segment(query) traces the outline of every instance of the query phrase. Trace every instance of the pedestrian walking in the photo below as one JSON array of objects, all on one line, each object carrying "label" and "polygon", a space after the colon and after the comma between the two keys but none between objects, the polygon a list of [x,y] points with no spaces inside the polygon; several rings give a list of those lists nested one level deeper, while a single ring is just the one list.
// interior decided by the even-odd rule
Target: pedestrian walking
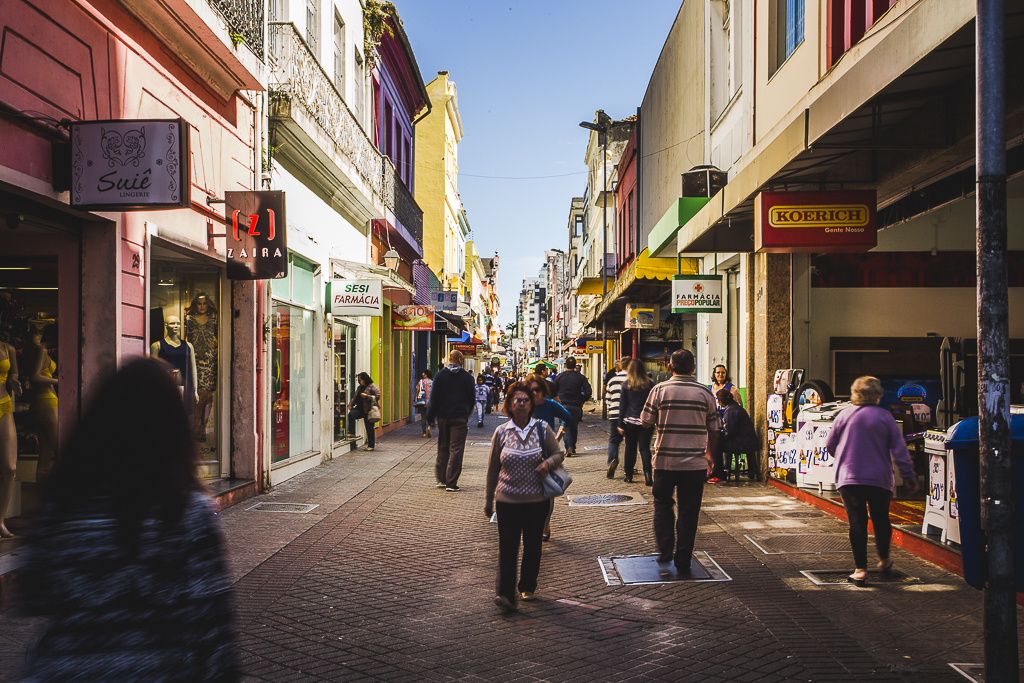
[{"label": "pedestrian walking", "polygon": [[655,384],[646,371],[643,361],[638,359],[627,362],[627,378],[621,387],[618,417],[613,429],[625,437],[624,460],[623,464],[624,480],[628,483],[632,483],[635,472],[637,453],[639,449],[645,486],[653,486],[653,471],[651,450],[650,446],[654,430],[653,426],[645,428],[642,422],[643,410]]},{"label": "pedestrian walking", "polygon": [[495,384],[492,397],[493,403],[493,407],[496,409],[500,407],[502,393],[507,381],[503,372],[499,371],[495,373]]},{"label": "pedestrian walking", "polygon": [[[499,560],[495,604],[505,610],[516,609],[519,601],[532,601],[536,592],[542,551],[542,532],[551,502],[545,495],[541,483],[542,476],[562,463],[564,454],[550,426],[534,417],[536,402],[526,383],[516,382],[506,393],[504,411],[511,419],[498,427],[492,437],[487,476],[485,515],[490,518],[496,507],[499,539]],[[520,538],[523,546],[522,560],[517,574]]]},{"label": "pedestrian walking", "polygon": [[[572,415],[560,404],[550,398],[551,392],[550,384],[538,375],[531,375],[526,378],[525,382],[534,397],[535,407],[534,417],[538,420],[545,422],[553,431],[555,427],[555,417],[559,419],[561,423],[556,432],[556,440],[561,439],[568,423],[572,421]],[[550,521],[554,506],[554,499],[549,499],[549,511],[545,521],[542,537],[542,541],[549,541],[551,536]]]},{"label": "pedestrian walking", "polygon": [[475,390],[475,402],[478,419],[477,428],[483,428],[483,415],[490,412],[490,401],[491,391],[485,382],[484,376],[482,373],[477,379]]},{"label": "pedestrian walking", "polygon": [[382,396],[380,388],[376,385],[371,377],[366,372],[362,372],[357,375],[358,387],[352,401],[349,406],[349,437],[356,437],[354,428],[356,420],[363,420],[366,436],[365,451],[373,451],[375,447],[375,423],[381,420],[380,404]]},{"label": "pedestrian walking", "polygon": [[432,389],[432,382],[433,374],[428,368],[421,373],[421,379],[417,382],[415,399],[414,404],[416,411],[420,417],[423,437],[432,437],[431,428],[426,416],[427,410],[427,406]]},{"label": "pedestrian walking", "polygon": [[742,454],[746,454],[748,479],[753,480],[759,479],[759,443],[752,420],[741,405],[736,402],[731,391],[725,388],[718,390],[716,398],[722,412],[718,454],[716,469],[720,473],[712,475],[728,478],[733,458]]},{"label": "pedestrian walking", "polygon": [[605,398],[609,423],[609,441],[607,455],[607,475],[609,479],[613,478],[619,462],[619,451],[623,438],[623,433],[617,427],[619,412],[621,387],[626,378],[626,369],[631,359],[625,356],[614,364],[615,373],[606,381]]},{"label": "pedestrian walking", "polygon": [[570,457],[576,454],[576,448],[578,437],[578,427],[582,417],[582,405],[591,398],[593,392],[590,384],[586,377],[576,369],[576,359],[570,356],[565,362],[565,371],[558,375],[554,383],[553,388],[559,402],[569,411],[574,419],[569,423],[565,436],[566,457]]},{"label": "pedestrian walking", "polygon": [[238,680],[229,578],[224,558],[222,535],[213,504],[196,477],[196,455],[193,431],[178,388],[162,362],[144,358],[131,361],[101,387],[77,426],[48,481],[19,576],[19,596],[26,614],[46,619],[45,631],[26,656],[23,680],[112,682],[229,681]]},{"label": "pedestrian walking", "polygon": [[851,407],[841,411],[834,421],[827,440],[827,448],[835,458],[835,482],[842,497],[849,523],[849,536],[856,569],[847,580],[859,587],[865,586],[867,577],[867,525],[869,516],[874,528],[876,550],[879,558],[878,567],[885,574],[891,572],[893,562],[890,555],[892,529],[889,517],[889,509],[894,483],[893,462],[898,466],[908,492],[913,493],[918,489],[916,474],[902,434],[890,411],[878,406],[883,390],[879,380],[866,375],[854,381],[851,387]]},{"label": "pedestrian walking", "polygon": [[[656,454],[653,459],[652,494],[654,498],[654,531],[659,551],[659,573],[664,577],[671,576],[670,563],[674,564],[677,574],[684,577],[691,573],[690,565],[706,476],[712,472],[717,443],[719,424],[716,401],[706,386],[697,382],[693,376],[695,361],[691,352],[684,349],[673,352],[669,358],[671,378],[653,387],[643,409],[640,422],[644,428],[658,427]],[[678,507],[678,520],[673,509],[675,496]]]},{"label": "pedestrian walking", "polygon": [[449,355],[449,364],[435,375],[427,412],[428,421],[432,424],[436,421],[438,432],[438,444],[435,465],[435,476],[438,488],[443,488],[450,493],[459,491],[458,481],[461,474],[463,458],[468,430],[468,420],[476,405],[473,376],[463,369],[463,354],[454,349]]},{"label": "pedestrian walking", "polygon": [[482,378],[490,393],[485,403],[485,413],[490,414],[492,405],[490,397],[495,391],[495,377],[493,373],[492,368],[488,365],[478,377],[478,378]]}]

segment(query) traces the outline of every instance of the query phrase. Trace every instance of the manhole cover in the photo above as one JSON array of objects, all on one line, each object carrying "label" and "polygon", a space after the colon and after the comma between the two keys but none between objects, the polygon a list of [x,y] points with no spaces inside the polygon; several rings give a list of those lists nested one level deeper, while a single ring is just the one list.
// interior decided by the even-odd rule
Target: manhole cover
[{"label": "manhole cover", "polygon": [[646,502],[640,493],[632,494],[611,493],[609,494],[594,494],[578,496],[568,496],[570,506],[608,506],[637,505],[646,504]]},{"label": "manhole cover", "polygon": [[835,534],[782,534],[778,535],[752,537],[748,535],[744,536],[765,554],[808,554],[850,552],[849,540],[847,536]]},{"label": "manhole cover", "polygon": [[490,446],[492,442],[471,442],[470,445],[473,446]]},{"label": "manhole cover", "polygon": [[783,519],[807,519],[820,518],[824,517],[824,514],[812,511],[783,511],[785,512],[772,511],[772,514]]},{"label": "manhole cover", "polygon": [[247,509],[248,510],[271,512],[294,513],[303,514],[307,513],[319,506],[319,504],[281,503],[261,502]]},{"label": "manhole cover", "polygon": [[679,576],[672,567],[671,574],[665,578],[660,575],[661,566],[657,562],[657,555],[640,555],[605,557],[599,557],[598,559],[607,584],[611,586],[655,584],[663,584],[726,581],[732,580],[711,557],[702,551],[696,551],[691,558],[691,575]]},{"label": "manhole cover", "polygon": [[[817,585],[849,585],[848,578],[851,572],[847,570],[802,570],[801,573]],[[888,576],[876,571],[868,571],[867,585],[880,584],[919,584],[923,582],[919,579],[905,574],[897,570],[893,570]]]}]

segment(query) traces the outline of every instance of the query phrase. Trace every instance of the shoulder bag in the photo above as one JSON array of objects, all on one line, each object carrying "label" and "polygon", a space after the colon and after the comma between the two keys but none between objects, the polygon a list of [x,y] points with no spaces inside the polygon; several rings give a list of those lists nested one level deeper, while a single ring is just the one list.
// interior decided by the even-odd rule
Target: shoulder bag
[{"label": "shoulder bag", "polygon": [[[553,469],[549,468],[547,472],[541,478],[542,489],[546,498],[554,498],[563,495],[572,482],[572,478],[563,467],[560,465]],[[542,459],[547,460],[546,445],[546,431],[542,429],[547,425],[542,421],[538,421],[538,434],[541,447]]]}]

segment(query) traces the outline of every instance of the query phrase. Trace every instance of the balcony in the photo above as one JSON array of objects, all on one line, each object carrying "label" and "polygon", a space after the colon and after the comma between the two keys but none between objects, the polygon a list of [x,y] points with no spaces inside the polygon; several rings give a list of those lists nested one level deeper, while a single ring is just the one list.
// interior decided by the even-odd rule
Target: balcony
[{"label": "balcony", "polygon": [[[274,22],[269,24],[270,60],[269,114],[273,132],[272,143],[277,149],[277,156],[313,180],[314,190],[352,216],[357,227],[371,220],[384,218],[384,182],[386,175],[384,159],[369,138],[335,87],[333,82],[292,23]],[[422,234],[422,216],[420,212],[420,230]]]},{"label": "balcony", "polygon": [[264,60],[264,39],[263,30],[264,4],[263,0],[208,0],[214,9],[224,18],[231,33],[242,37],[242,40],[260,60]]},{"label": "balcony", "polygon": [[389,158],[383,156],[383,193],[384,205],[394,214],[398,224],[399,230],[404,229],[417,244],[422,248],[423,232],[423,213]]}]

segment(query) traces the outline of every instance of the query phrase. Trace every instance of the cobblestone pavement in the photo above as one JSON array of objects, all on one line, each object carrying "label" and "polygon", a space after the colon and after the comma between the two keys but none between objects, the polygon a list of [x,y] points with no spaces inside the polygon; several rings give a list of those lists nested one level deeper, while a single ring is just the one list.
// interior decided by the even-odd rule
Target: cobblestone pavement
[{"label": "cobblestone pavement", "polygon": [[[378,439],[377,451],[347,454],[221,513],[235,576],[238,625],[247,681],[568,681],[965,681],[948,664],[982,661],[981,593],[968,588],[960,578],[897,548],[893,553],[897,566],[922,584],[879,584],[862,590],[845,584],[818,586],[801,570],[853,570],[848,550],[816,554],[765,554],[775,535],[810,534],[845,537],[846,525],[763,484],[708,484],[696,543],[732,578],[732,582],[607,586],[597,557],[653,553],[652,505],[589,508],[556,501],[551,542],[545,544],[537,601],[506,615],[492,605],[497,558],[496,527],[482,515],[487,441],[502,417],[491,415],[482,430],[471,424],[461,492],[450,493],[434,488],[433,462],[436,439],[423,439],[415,424]],[[607,426],[596,414],[587,414],[580,430],[580,455],[565,462],[575,479],[570,494],[640,492],[650,501],[649,488],[606,478]],[[0,613],[0,680],[9,680],[27,642],[39,632],[40,623]],[[249,510],[258,501],[311,503],[319,506],[306,515]]]}]

